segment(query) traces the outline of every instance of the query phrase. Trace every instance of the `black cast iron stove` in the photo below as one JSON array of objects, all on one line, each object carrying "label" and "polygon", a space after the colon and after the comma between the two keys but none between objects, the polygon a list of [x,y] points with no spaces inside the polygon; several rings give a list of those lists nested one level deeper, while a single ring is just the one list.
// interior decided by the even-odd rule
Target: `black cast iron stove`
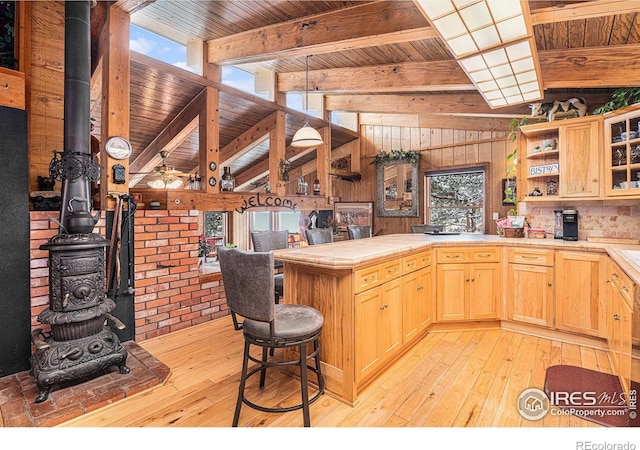
[{"label": "black cast iron stove", "polygon": [[40,248],[49,251],[49,307],[39,314],[38,321],[49,326],[50,332],[37,328],[31,334],[35,350],[31,357],[31,372],[40,390],[36,403],[46,400],[53,386],[58,383],[89,379],[110,366],[118,366],[121,373],[125,374],[131,371],[126,365],[127,353],[116,334],[109,327],[107,319],[113,321],[116,327],[124,326],[119,320],[109,314],[116,306],[114,301],[106,296],[105,269],[105,249],[110,243],[100,235],[92,232],[100,214],[90,215],[91,205],[90,182],[100,179],[100,167],[92,158],[90,147],[90,1],[65,1],[65,91],[64,114],[64,152],[55,152],[50,165],[50,177],[62,179],[62,200],[58,234]]}]

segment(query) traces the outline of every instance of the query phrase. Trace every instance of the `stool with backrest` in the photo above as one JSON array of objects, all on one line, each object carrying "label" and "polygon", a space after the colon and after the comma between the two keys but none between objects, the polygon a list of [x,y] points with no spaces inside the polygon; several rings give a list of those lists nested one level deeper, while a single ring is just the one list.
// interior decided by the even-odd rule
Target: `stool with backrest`
[{"label": "stool with backrest", "polygon": [[[242,329],[245,342],[244,347],[242,371],[233,423],[234,428],[238,424],[242,403],[258,410],[266,412],[285,412],[303,409],[303,426],[310,426],[309,405],[318,399],[324,392],[325,382],[321,372],[319,353],[320,348],[319,339],[322,331],[323,317],[319,311],[309,306],[293,304],[274,304],[272,294],[274,288],[273,269],[273,257],[271,253],[247,251],[235,248],[231,249],[221,248],[218,254],[227,303],[231,312],[244,318]],[[265,407],[250,401],[245,395],[245,388],[248,378],[260,372],[260,389],[265,388],[266,368],[299,365],[301,389],[301,403],[287,407]],[[292,360],[277,360],[269,361],[267,354],[270,348],[296,349],[299,357]],[[318,391],[313,397],[309,398],[308,370],[316,374]],[[252,345],[262,348],[261,360],[250,353]],[[307,344],[312,344],[313,351],[307,355]],[[249,368],[249,361],[257,363],[257,367]],[[314,365],[309,364],[309,360],[314,360]]]},{"label": "stool with backrest", "polygon": [[[288,248],[288,230],[283,230],[281,231],[259,231],[251,233],[251,237],[254,251],[259,252],[269,252],[273,250]],[[280,298],[284,297],[283,280],[283,273],[274,275],[275,287],[275,302],[279,303]],[[278,269],[283,267],[282,261],[275,261],[274,265],[274,269]]]},{"label": "stool with backrest", "polygon": [[414,233],[422,233],[435,231],[440,232],[444,231],[444,225],[440,224],[419,224],[415,225],[411,225],[411,232]]},{"label": "stool with backrest", "polygon": [[325,243],[329,243],[333,242],[333,233],[331,228],[314,228],[305,230],[305,234],[309,245],[316,245]]},{"label": "stool with backrest", "polygon": [[347,226],[348,239],[358,239],[367,238],[371,237],[371,226],[366,226],[351,225]]}]

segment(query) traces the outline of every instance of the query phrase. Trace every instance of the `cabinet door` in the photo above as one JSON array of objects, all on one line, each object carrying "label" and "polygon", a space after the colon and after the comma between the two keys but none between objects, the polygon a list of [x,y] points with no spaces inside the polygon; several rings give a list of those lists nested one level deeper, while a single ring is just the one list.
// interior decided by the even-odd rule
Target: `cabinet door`
[{"label": "cabinet door", "polygon": [[382,292],[380,287],[355,295],[357,307],[357,355],[356,360],[357,380],[359,381],[374,371],[381,362],[380,350],[381,346],[379,332],[382,303]]},{"label": "cabinet door", "polygon": [[403,311],[403,342],[408,342],[412,339],[417,336],[420,330],[420,312],[421,294],[419,278],[419,271],[407,274],[402,278],[403,286],[403,301],[402,305]]},{"label": "cabinet door", "polygon": [[520,264],[509,264],[507,275],[507,308],[508,320],[526,323],[546,327],[553,328],[553,279],[554,271],[552,267]]},{"label": "cabinet door", "polygon": [[472,320],[479,319],[487,319],[498,318],[497,308],[501,297],[500,265],[495,263],[487,263],[483,264],[469,264],[469,286],[467,314],[467,318]]},{"label": "cabinet door", "polygon": [[392,355],[401,348],[403,335],[402,322],[402,286],[401,279],[396,279],[382,285],[382,303],[380,327],[378,332],[380,336],[381,346],[381,357],[384,359]]},{"label": "cabinet door", "polygon": [[605,271],[604,257],[595,253],[559,251],[556,258],[556,328],[594,336],[602,336],[605,330],[600,318],[601,314],[601,298],[600,270]]},{"label": "cabinet door", "polygon": [[621,296],[618,312],[619,311],[618,319],[614,318],[619,324],[616,328],[620,334],[619,341],[618,357],[619,361],[619,376],[624,392],[629,392],[631,376],[632,354],[632,347],[633,309],[630,303]]},{"label": "cabinet door", "polygon": [[423,330],[433,322],[435,309],[435,293],[434,272],[433,268],[430,266],[423,269],[418,272],[418,279],[419,303],[418,307],[419,317],[419,329]]},{"label": "cabinet door", "polygon": [[599,197],[601,193],[601,185],[600,174],[602,166],[600,155],[599,122],[595,121],[591,123],[561,126],[559,132],[562,147],[560,153],[560,197]]},{"label": "cabinet door", "polygon": [[459,321],[465,319],[465,300],[467,296],[468,282],[468,264],[441,264],[437,266],[437,299],[436,316],[438,321]]}]

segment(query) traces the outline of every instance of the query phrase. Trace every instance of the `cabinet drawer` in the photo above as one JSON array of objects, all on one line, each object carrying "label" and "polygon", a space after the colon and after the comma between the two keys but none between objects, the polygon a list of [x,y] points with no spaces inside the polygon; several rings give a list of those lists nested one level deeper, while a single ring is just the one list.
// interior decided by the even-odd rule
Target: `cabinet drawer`
[{"label": "cabinet drawer", "polygon": [[355,292],[358,293],[373,288],[393,279],[398,278],[401,274],[401,260],[397,260],[357,270],[354,274]]},{"label": "cabinet drawer", "polygon": [[446,248],[441,249],[437,249],[437,263],[457,263],[464,262],[468,260],[468,255],[464,249],[452,248],[450,249]]},{"label": "cabinet drawer", "polygon": [[500,254],[498,248],[478,248],[469,250],[469,260],[473,262],[498,262]]},{"label": "cabinet drawer", "polygon": [[452,249],[443,248],[437,250],[437,263],[481,262],[499,262],[501,253],[497,247],[476,247],[474,248],[450,248]]},{"label": "cabinet drawer", "polygon": [[422,252],[424,253],[413,254],[415,255],[406,256],[402,258],[402,264],[403,274],[405,274],[421,269],[430,265],[432,261],[432,252]]},{"label": "cabinet drawer", "polygon": [[511,263],[525,264],[552,267],[554,263],[554,250],[519,249],[509,248],[508,251],[508,262]]},{"label": "cabinet drawer", "polygon": [[611,275],[611,280],[616,288],[628,301],[633,302],[634,294],[634,284],[628,276],[616,265],[614,265]]}]

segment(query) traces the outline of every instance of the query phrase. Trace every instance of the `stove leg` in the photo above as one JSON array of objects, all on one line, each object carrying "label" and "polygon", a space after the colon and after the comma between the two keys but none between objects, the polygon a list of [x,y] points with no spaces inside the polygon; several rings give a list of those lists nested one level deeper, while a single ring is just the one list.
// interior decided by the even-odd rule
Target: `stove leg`
[{"label": "stove leg", "polygon": [[39,396],[35,399],[35,403],[41,403],[47,400],[49,394],[51,390],[51,387],[45,387],[47,388],[42,388],[41,387]]},{"label": "stove leg", "polygon": [[126,366],[127,365],[121,364],[123,365],[118,366],[121,374],[126,374],[130,373],[131,369]]}]

